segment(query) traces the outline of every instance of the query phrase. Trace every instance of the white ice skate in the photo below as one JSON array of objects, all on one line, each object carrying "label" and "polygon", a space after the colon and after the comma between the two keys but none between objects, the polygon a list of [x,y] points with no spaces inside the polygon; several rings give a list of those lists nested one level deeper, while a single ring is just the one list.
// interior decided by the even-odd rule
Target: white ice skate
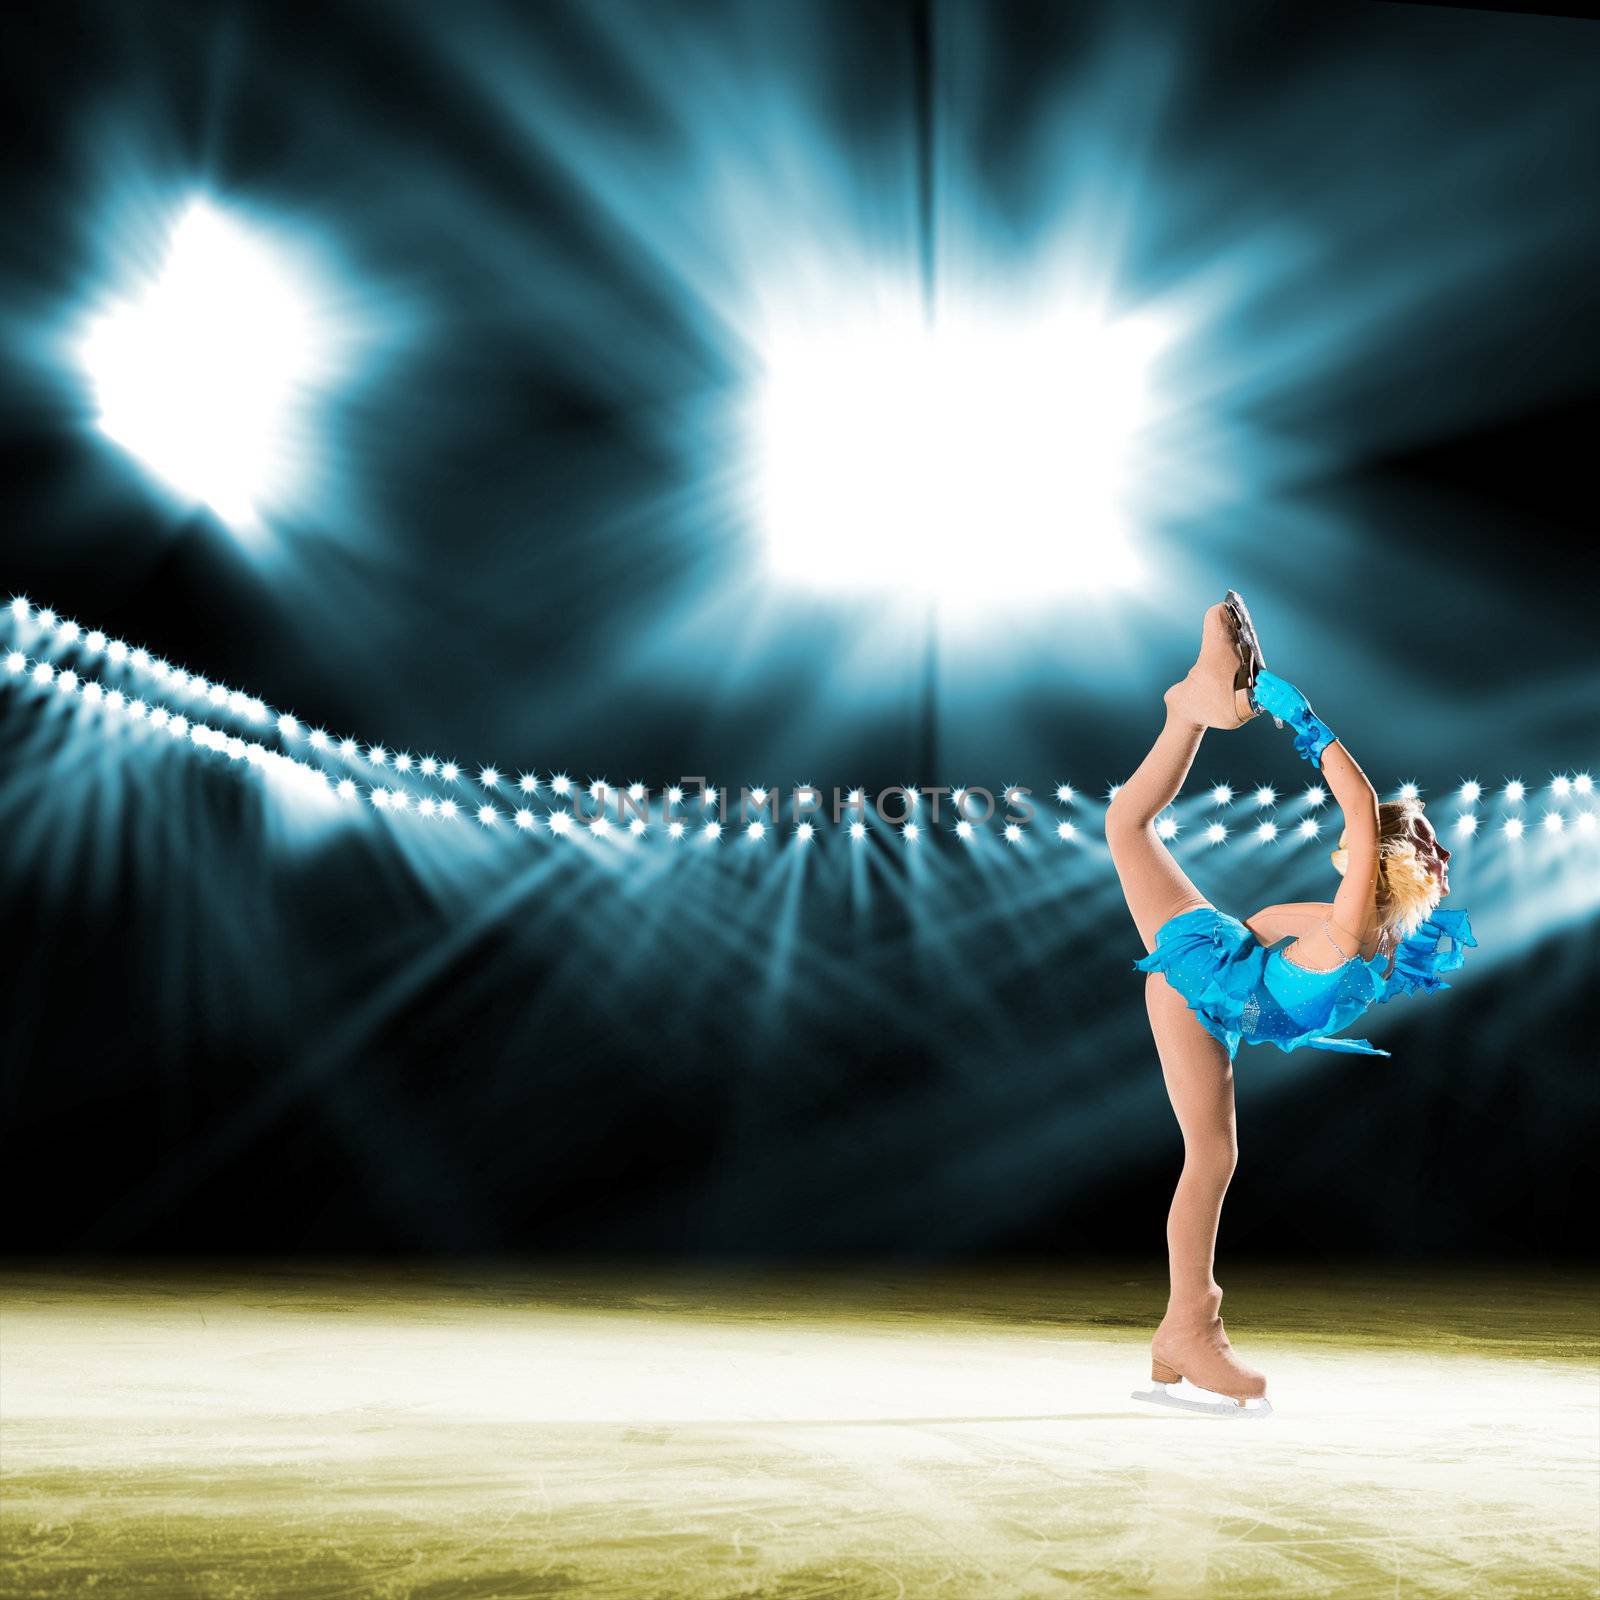
[{"label": "white ice skate", "polygon": [[1209,1391],[1195,1387],[1185,1379],[1173,1384],[1153,1381],[1149,1389],[1134,1391],[1130,1398],[1144,1403],[1189,1412],[1238,1419],[1260,1419],[1271,1415],[1273,1408],[1265,1397],[1241,1402],[1235,1399],[1214,1395]]}]

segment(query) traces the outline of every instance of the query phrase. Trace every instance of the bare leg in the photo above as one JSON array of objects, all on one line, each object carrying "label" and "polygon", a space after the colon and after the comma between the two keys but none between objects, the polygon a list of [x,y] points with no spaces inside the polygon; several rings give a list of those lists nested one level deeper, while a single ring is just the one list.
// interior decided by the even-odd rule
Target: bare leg
[{"label": "bare leg", "polygon": [[1110,803],[1105,820],[1107,842],[1131,913],[1147,951],[1154,949],[1156,931],[1169,918],[1209,903],[1187,877],[1155,832],[1155,818],[1178,796],[1208,725],[1233,726],[1234,680],[1240,661],[1234,626],[1225,608],[1219,604],[1206,612],[1200,656],[1188,675],[1165,692],[1166,721],[1150,752]]},{"label": "bare leg", "polygon": [[1233,1073],[1225,1048],[1205,1030],[1160,973],[1147,978],[1146,1001],[1166,1085],[1184,1139],[1184,1163],[1167,1220],[1170,1290],[1167,1312],[1152,1342],[1152,1375],[1164,1382],[1184,1376],[1201,1388],[1243,1400],[1265,1395],[1266,1378],[1235,1357],[1219,1316],[1222,1293],[1214,1278],[1214,1254],[1223,1200],[1237,1161]]},{"label": "bare leg", "polygon": [[1233,1075],[1225,1048],[1198,1023],[1184,1001],[1159,973],[1151,973],[1146,981],[1146,1003],[1166,1085],[1184,1140],[1184,1164],[1169,1214],[1167,1229],[1173,1306],[1193,1306],[1220,1291],[1213,1278],[1214,1251],[1223,1200],[1234,1170],[1237,1154]]},{"label": "bare leg", "polygon": [[1157,930],[1171,918],[1209,903],[1179,866],[1154,829],[1157,816],[1176,798],[1190,769],[1205,730],[1168,705],[1166,723],[1148,755],[1110,803],[1105,820],[1107,843],[1131,914],[1147,952],[1154,949]]}]

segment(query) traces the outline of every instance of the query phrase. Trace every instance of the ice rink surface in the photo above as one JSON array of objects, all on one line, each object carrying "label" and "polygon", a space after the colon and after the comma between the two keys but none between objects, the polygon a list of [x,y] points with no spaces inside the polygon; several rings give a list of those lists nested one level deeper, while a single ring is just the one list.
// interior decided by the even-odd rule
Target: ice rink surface
[{"label": "ice rink surface", "polygon": [[1230,1270],[1223,1311],[1236,1347],[1268,1372],[1275,1416],[1241,1424],[1136,1405],[1165,1282],[1148,1267],[775,1272],[510,1266],[58,1267],[12,1263],[0,1278],[0,1591],[7,1595],[381,1596],[465,1600],[530,1596],[772,1597],[1293,1596],[1593,1596],[1600,1574],[1600,1390],[1597,1279],[1576,1273]]}]

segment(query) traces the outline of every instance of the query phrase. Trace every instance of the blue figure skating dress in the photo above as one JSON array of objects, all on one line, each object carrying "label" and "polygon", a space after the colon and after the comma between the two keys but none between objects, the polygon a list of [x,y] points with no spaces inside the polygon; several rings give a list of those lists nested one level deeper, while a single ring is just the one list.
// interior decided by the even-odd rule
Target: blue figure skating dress
[{"label": "blue figure skating dress", "polygon": [[1334,1037],[1372,1005],[1420,991],[1431,992],[1451,986],[1441,976],[1462,966],[1466,948],[1477,946],[1465,910],[1436,910],[1397,948],[1392,972],[1385,978],[1386,955],[1364,960],[1358,956],[1329,971],[1310,971],[1287,960],[1283,950],[1297,937],[1291,934],[1267,947],[1238,919],[1207,906],[1175,916],[1158,929],[1156,950],[1134,964],[1139,971],[1162,972],[1210,1034],[1224,1044],[1232,1062],[1240,1042],[1273,1043],[1286,1052],[1304,1045],[1330,1050],[1388,1056],[1365,1039]]}]

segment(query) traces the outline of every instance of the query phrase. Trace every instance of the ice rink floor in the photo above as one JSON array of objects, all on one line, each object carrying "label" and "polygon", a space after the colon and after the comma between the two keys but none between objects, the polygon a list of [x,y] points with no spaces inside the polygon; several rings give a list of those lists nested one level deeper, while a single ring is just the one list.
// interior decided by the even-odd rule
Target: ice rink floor
[{"label": "ice rink floor", "polygon": [[516,1597],[529,1596],[993,1597],[1064,1596],[1593,1596],[1600,1573],[1600,1410],[1596,1280],[1576,1275],[1227,1272],[1224,1314],[1239,1351],[1268,1372],[1276,1415],[1246,1423],[1159,1412],[1133,1403],[1165,1287],[1151,1269],[761,1274],[606,1268],[335,1267],[57,1270],[13,1264],[0,1272],[0,1523],[4,1595]]}]

